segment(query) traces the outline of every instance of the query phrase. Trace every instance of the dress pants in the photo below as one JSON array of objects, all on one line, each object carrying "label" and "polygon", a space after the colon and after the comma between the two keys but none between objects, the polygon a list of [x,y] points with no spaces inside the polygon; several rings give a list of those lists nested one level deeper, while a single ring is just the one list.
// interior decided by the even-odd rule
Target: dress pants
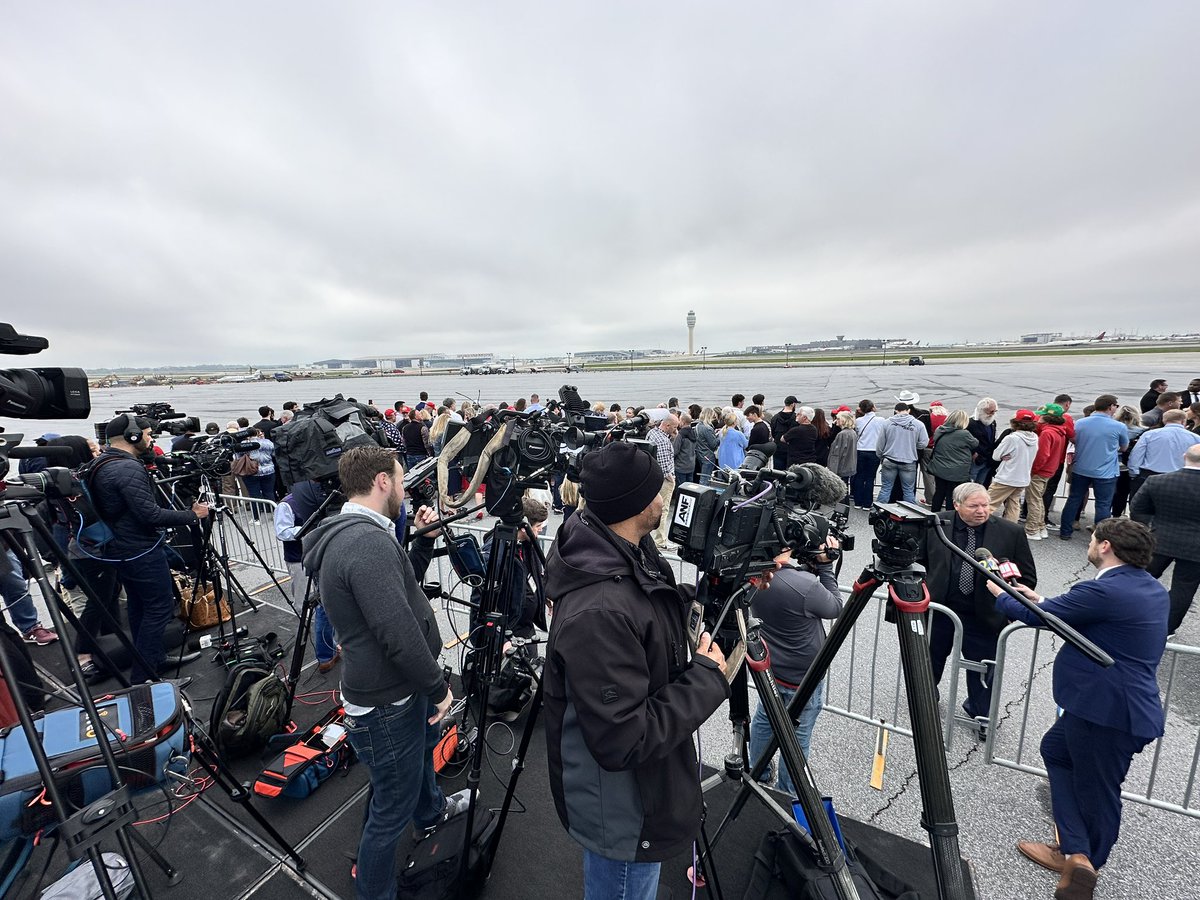
[{"label": "dress pants", "polygon": [[[996,655],[998,633],[980,622],[973,614],[965,613],[961,607],[954,607],[954,611],[960,616],[963,627],[961,653],[964,658],[975,661],[994,660]],[[947,616],[935,614],[931,617],[930,634],[930,654],[933,674],[936,682],[940,683],[946,662],[952,650],[953,638],[953,627]],[[990,665],[986,685],[978,672],[966,671],[968,696],[963,708],[971,717],[988,716],[990,710],[992,675]]]},{"label": "dress pants", "polygon": [[874,500],[874,487],[880,460],[874,450],[866,451],[857,449],[857,467],[855,475],[851,478],[851,489],[854,505],[861,508],[869,508]]},{"label": "dress pants", "polygon": [[1091,722],[1065,711],[1044,736],[1041,745],[1041,755],[1048,771],[1054,819],[1058,830],[1060,848],[1064,855],[1083,853],[1097,870],[1104,865],[1118,836],[1121,812],[1121,789],[1134,755],[1142,750],[1152,740]]},{"label": "dress pants", "polygon": [[659,494],[663,501],[663,507],[659,525],[653,533],[654,542],[661,549],[667,549],[670,545],[668,537],[671,509],[671,503],[675,486],[674,478],[665,478]]},{"label": "dress pants", "polygon": [[1174,565],[1169,595],[1170,599],[1168,633],[1176,632],[1186,617],[1200,584],[1200,561],[1183,559],[1155,553],[1147,570],[1154,578],[1160,578],[1169,566]]}]

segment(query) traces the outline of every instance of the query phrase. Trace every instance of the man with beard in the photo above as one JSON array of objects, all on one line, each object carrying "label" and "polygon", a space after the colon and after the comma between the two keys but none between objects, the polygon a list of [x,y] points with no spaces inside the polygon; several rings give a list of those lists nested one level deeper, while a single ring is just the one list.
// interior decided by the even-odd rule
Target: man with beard
[{"label": "man with beard", "polygon": [[971,469],[971,480],[986,487],[990,484],[993,467],[992,455],[996,445],[996,416],[998,409],[998,404],[993,398],[985,397],[978,402],[974,414],[968,424],[968,430],[979,442]]},{"label": "man with beard", "polygon": [[362,900],[395,897],[398,844],[412,822],[419,835],[430,832],[468,806],[467,791],[446,798],[437,784],[432,755],[441,722],[453,700],[437,658],[442,644],[436,618],[408,557],[397,540],[393,525],[403,503],[403,471],[393,451],[376,445],[350,449],[339,459],[338,474],[347,500],[340,513],[321,524],[304,541],[304,566],[317,580],[323,605],[341,645],[343,656],[341,691],[349,740],[369,770],[372,790],[357,857],[356,896]]},{"label": "man with beard", "polygon": [[793,395],[788,395],[785,399],[783,408],[773,416],[770,422],[771,434],[776,446],[773,463],[774,468],[782,470],[787,468],[787,446],[782,442],[783,437],[796,423],[796,415],[795,411],[798,398]]},{"label": "man with beard", "polygon": [[[1014,586],[1024,597],[1066,622],[1113,657],[1115,663],[1107,668],[1096,664],[1070,643],[1063,646],[1053,661],[1053,697],[1061,712],[1042,739],[1040,751],[1047,768],[1057,843],[1019,842],[1017,848],[1026,858],[1061,875],[1054,896],[1060,900],[1091,900],[1100,871],[1118,837],[1121,815],[1121,789],[1133,757],[1164,733],[1164,716],[1156,674],[1167,640],[1169,598],[1166,590],[1146,568],[1151,564],[1155,543],[1146,525],[1126,519],[1109,518],[1097,523],[1088,548],[1087,561],[1098,570],[1094,580],[1078,581],[1062,596],[1042,598],[1024,583]],[[988,581],[999,613],[1038,627],[1041,619]]]}]

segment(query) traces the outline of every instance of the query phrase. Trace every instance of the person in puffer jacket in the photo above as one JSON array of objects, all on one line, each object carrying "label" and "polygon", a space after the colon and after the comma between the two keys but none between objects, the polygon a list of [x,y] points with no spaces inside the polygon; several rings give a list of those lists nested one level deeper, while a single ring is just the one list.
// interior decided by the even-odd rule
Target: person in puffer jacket
[{"label": "person in puffer jacket", "polygon": [[691,588],[677,586],[671,569],[650,538],[661,518],[663,476],[654,459],[628,442],[615,442],[585,456],[580,487],[587,504],[561,526],[547,560],[545,590],[554,607],[543,676],[550,785],[558,816],[571,837],[583,846],[584,895],[589,898],[655,898],[661,862],[685,851],[700,832],[702,801],[693,734],[729,695],[723,653],[706,633],[692,652],[686,621],[692,597]]},{"label": "person in puffer jacket", "polygon": [[993,460],[1000,462],[988,491],[990,508],[993,514],[1004,506],[1003,518],[1011,522],[1018,522],[1022,493],[1030,483],[1032,466],[1038,452],[1037,417],[1032,410],[1022,409],[1017,411],[1010,423],[1012,430],[1002,439],[993,452]]}]

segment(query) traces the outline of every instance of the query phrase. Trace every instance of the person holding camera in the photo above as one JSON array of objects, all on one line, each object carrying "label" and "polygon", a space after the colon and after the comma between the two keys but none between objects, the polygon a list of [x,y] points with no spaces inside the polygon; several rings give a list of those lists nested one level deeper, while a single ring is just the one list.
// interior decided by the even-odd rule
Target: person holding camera
[{"label": "person holding camera", "polygon": [[558,814],[569,835],[584,847],[584,893],[589,900],[654,898],[661,862],[687,849],[700,831],[702,805],[697,758],[690,737],[729,695],[723,652],[706,632],[691,654],[686,623],[691,591],[676,585],[672,570],[650,539],[662,516],[662,469],[649,455],[628,442],[615,442],[584,456],[580,484],[587,505],[563,524],[548,557],[546,592],[554,606],[543,679],[550,782]]},{"label": "person holding camera", "polygon": [[[830,536],[820,545],[820,553],[801,566],[792,565],[791,549],[775,559],[781,566],[770,582],[757,593],[753,601],[753,614],[762,621],[762,633],[770,653],[771,671],[785,705],[790,703],[825,638],[825,630],[821,620],[837,618],[843,604],[832,562],[826,551],[839,549],[836,537]],[[805,757],[809,757],[812,732],[823,703],[824,683],[822,681],[798,716],[795,733]],[[760,700],[751,724],[750,749],[750,765],[757,763],[773,734],[764,706]],[[795,795],[791,773],[781,764],[776,782],[780,790],[791,796]],[[769,784],[771,777],[769,768],[762,779]]]},{"label": "person holding camera", "polygon": [[130,681],[134,684],[156,679],[166,656],[162,636],[176,609],[174,588],[165,545],[164,528],[196,525],[209,513],[206,505],[194,502],[190,510],[172,510],[159,505],[155,485],[140,457],[153,451],[152,423],[146,418],[125,414],[110,421],[105,428],[107,448],[93,464],[89,487],[97,513],[114,533],[104,550],[105,561],[112,565],[126,594],[128,621],[137,654],[132,662]]}]

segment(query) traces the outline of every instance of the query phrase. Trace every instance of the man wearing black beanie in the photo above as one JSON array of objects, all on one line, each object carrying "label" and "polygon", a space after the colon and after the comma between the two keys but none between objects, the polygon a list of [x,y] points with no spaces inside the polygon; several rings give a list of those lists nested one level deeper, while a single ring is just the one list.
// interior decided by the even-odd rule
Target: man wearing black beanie
[{"label": "man wearing black beanie", "polygon": [[697,759],[690,737],[729,695],[723,653],[706,632],[692,653],[685,624],[692,589],[677,586],[671,569],[650,538],[662,515],[662,472],[656,460],[635,445],[617,441],[584,457],[580,489],[586,505],[560,527],[546,564],[546,595],[554,604],[544,675],[546,726],[551,787],[559,817],[570,835],[583,846],[585,894],[588,898],[655,898],[661,861],[684,851],[698,835],[702,813]]}]

